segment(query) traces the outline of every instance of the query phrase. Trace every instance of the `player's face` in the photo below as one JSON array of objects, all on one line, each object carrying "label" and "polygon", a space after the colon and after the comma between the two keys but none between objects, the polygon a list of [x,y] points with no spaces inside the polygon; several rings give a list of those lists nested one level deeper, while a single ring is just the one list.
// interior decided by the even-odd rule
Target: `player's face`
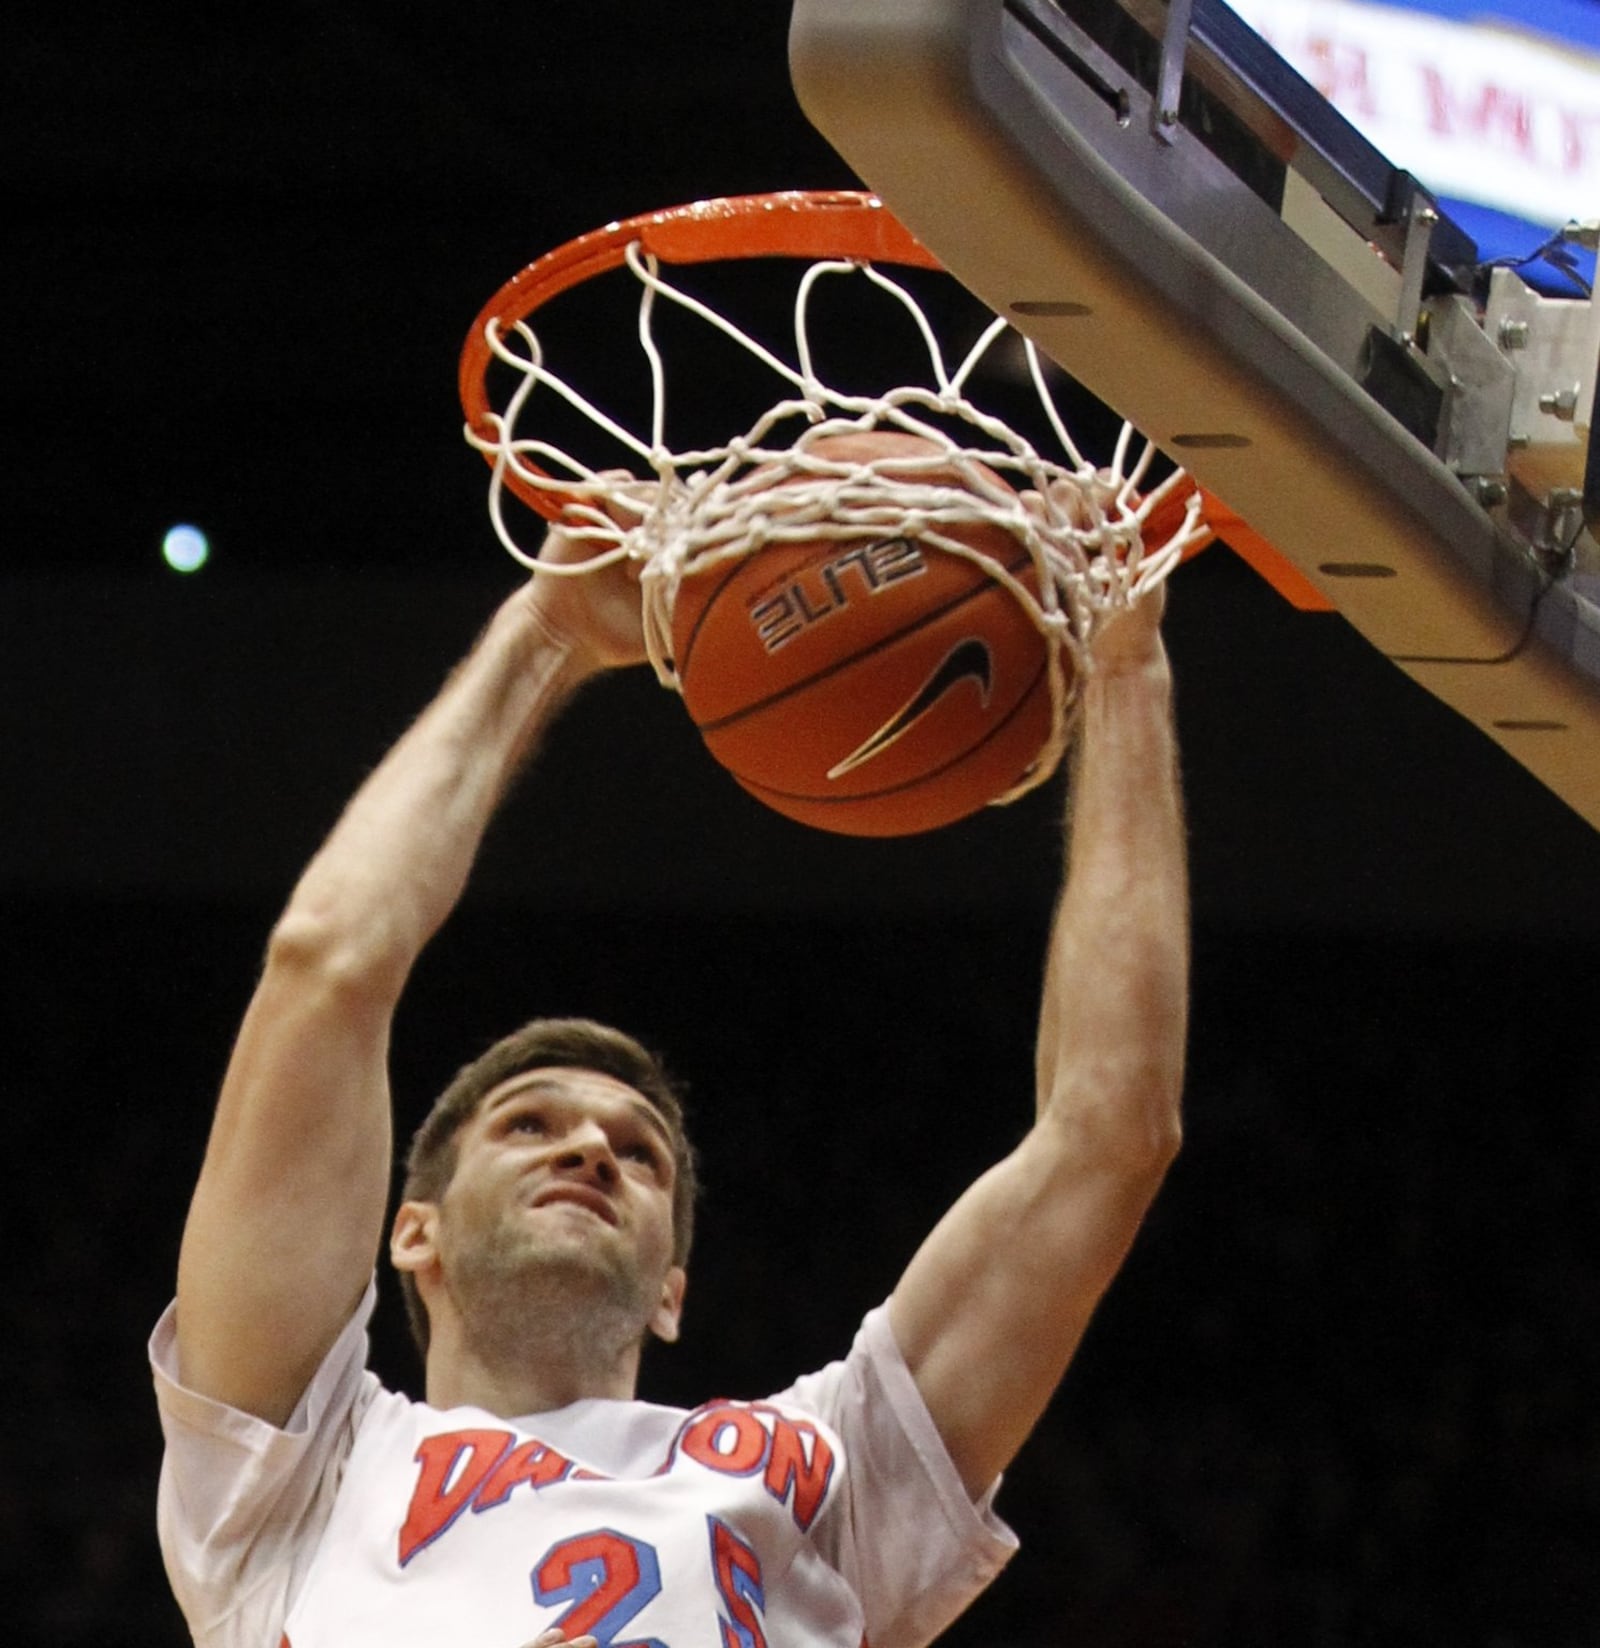
[{"label": "player's face", "polygon": [[667,1123],[637,1091],[613,1077],[587,1070],[559,1067],[522,1072],[491,1092],[458,1137],[457,1167],[440,1206],[440,1253],[446,1270],[463,1276],[485,1267],[503,1280],[511,1272],[550,1279],[566,1275],[578,1292],[589,1294],[598,1286],[610,1303],[638,1312],[641,1327],[662,1328],[655,1315],[664,1295],[681,1292],[681,1271],[672,1281],[674,1154]]}]

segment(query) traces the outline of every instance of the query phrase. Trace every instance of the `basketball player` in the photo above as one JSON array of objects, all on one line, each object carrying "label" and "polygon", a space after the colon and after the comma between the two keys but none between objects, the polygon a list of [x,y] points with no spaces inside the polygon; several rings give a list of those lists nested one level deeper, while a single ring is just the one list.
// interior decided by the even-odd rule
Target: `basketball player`
[{"label": "basketball player", "polygon": [[[228,1069],[182,1242],[176,1296],[150,1346],[167,1444],[158,1515],[166,1564],[195,1639],[207,1648],[515,1648],[582,1640],[587,1648],[915,1647],[934,1638],[1002,1567],[1015,1543],[990,1506],[995,1482],[1043,1411],[1176,1150],[1186,1005],[1186,888],[1166,661],[1151,600],[1102,632],[1084,688],[1067,878],[1050,940],[1037,1045],[1037,1118],[1022,1143],[958,1199],[842,1360],[767,1400],[674,1411],[632,1399],[641,1343],[676,1337],[684,1295],[691,1160],[672,1095],[629,1039],[570,1020],[537,1027],[463,1072],[419,1141],[388,1246],[417,1304],[426,1346],[426,1403],[383,1390],[364,1362],[392,1150],[385,1062],[391,1019],[412,963],[458,899],[491,812],[544,729],[587,678],[643,658],[637,584],[622,567],[578,578],[538,576],[506,601],[442,691],[361,788],[299,883],[276,928]],[[568,560],[584,551],[557,529],[544,555]]]}]

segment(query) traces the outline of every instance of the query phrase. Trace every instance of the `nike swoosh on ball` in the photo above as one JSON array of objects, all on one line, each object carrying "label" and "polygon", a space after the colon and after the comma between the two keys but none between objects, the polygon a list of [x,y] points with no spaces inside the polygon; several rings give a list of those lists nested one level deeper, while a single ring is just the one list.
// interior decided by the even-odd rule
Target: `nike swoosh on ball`
[{"label": "nike swoosh on ball", "polygon": [[982,639],[970,638],[957,643],[908,702],[858,747],[828,771],[827,779],[836,779],[871,760],[899,739],[949,691],[965,679],[975,679],[979,683],[981,704],[987,708],[992,684],[992,663],[988,646]]}]

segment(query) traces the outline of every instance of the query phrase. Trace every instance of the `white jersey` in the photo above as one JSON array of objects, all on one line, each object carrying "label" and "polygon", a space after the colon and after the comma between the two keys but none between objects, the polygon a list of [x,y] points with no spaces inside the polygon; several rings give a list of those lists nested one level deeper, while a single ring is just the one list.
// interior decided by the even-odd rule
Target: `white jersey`
[{"label": "white jersey", "polygon": [[934,1638],[1000,1570],[1016,1542],[985,1501],[971,1504],[894,1342],[884,1308],[869,1314],[848,1357],[762,1403],[714,1402],[690,1411],[633,1401],[589,1400],[512,1422],[475,1408],[436,1409],[386,1390],[365,1367],[371,1288],[283,1430],[183,1389],[177,1382],[173,1309],[158,1324],[150,1346],[166,1443],[158,1506],[160,1540],[175,1593],[200,1648],[522,1648],[548,1626],[597,1635],[603,1648],[916,1648]]}]

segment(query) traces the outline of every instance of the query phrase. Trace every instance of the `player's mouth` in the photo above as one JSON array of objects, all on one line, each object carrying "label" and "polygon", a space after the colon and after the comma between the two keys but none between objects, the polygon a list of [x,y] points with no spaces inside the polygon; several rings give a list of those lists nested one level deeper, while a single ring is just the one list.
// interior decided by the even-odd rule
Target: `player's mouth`
[{"label": "player's mouth", "polygon": [[530,1205],[536,1209],[552,1205],[570,1205],[584,1208],[614,1227],[620,1223],[616,1208],[609,1197],[589,1186],[577,1184],[558,1184],[547,1188],[538,1194]]}]

